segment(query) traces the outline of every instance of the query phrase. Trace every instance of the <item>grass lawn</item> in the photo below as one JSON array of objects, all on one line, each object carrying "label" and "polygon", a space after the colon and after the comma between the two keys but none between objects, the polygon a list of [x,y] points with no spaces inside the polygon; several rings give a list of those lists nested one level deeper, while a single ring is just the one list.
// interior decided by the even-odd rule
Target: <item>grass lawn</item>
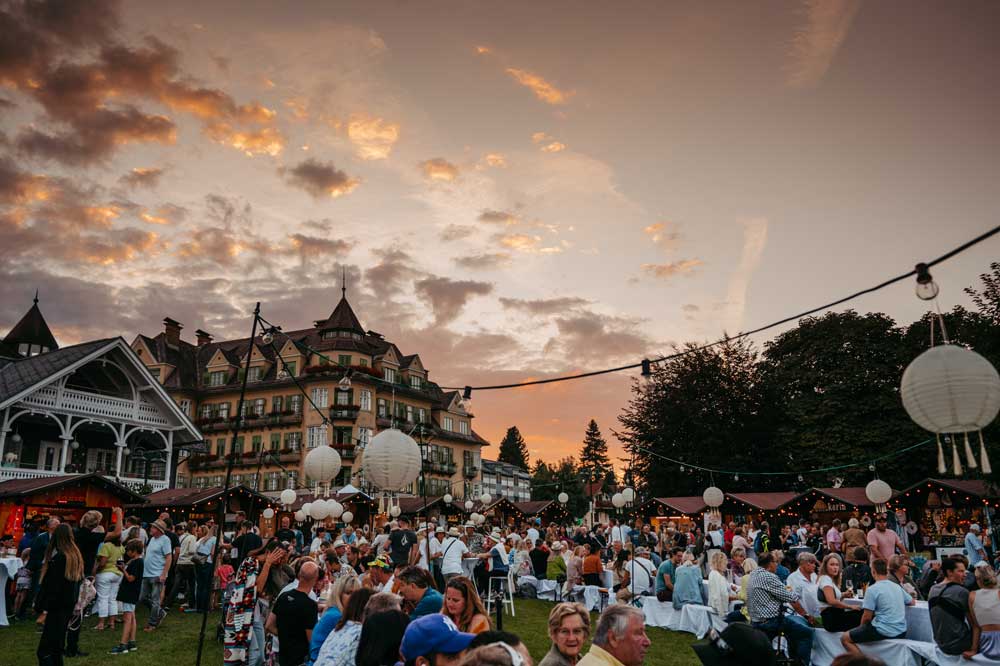
[{"label": "grass lawn", "polygon": [[[139,666],[187,666],[195,663],[201,615],[170,613],[161,629],[148,635],[141,630],[148,612],[141,606],[138,610],[138,651],[121,656],[109,655],[108,651],[119,642],[120,630],[97,632],[93,630],[97,617],[86,618],[80,642],[81,649],[90,654],[86,658],[66,659],[67,666],[105,666],[111,662]],[[550,645],[547,635],[547,617],[552,606],[551,602],[517,599],[515,603],[516,617],[504,616],[504,629],[519,635],[527,645],[536,663],[542,659]],[[700,663],[689,646],[695,640],[693,635],[648,627],[647,632],[652,642],[646,661],[647,666],[696,666]],[[38,642],[34,622],[30,620],[0,629],[0,665],[5,666],[32,666],[37,663],[35,652]],[[214,628],[219,614],[211,614],[209,620],[202,663],[214,666],[220,666],[222,658],[221,643],[214,641]],[[596,623],[596,613],[591,620]]]}]

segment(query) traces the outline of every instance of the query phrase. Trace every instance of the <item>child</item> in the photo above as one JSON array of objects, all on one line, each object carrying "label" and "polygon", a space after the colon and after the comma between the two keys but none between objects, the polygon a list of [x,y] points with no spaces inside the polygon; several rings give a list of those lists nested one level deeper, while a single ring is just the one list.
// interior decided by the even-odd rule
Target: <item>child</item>
[{"label": "child", "polygon": [[30,569],[28,569],[27,564],[30,554],[30,548],[23,550],[21,556],[22,564],[16,573],[16,597],[14,613],[15,616],[19,615],[21,608],[25,602],[30,591],[32,574]]},{"label": "child", "polygon": [[133,539],[127,542],[125,550],[126,562],[119,561],[117,565],[123,574],[118,590],[117,601],[121,602],[123,614],[121,643],[111,650],[109,654],[124,654],[138,649],[135,641],[136,631],[135,607],[138,602],[141,586],[144,562],[142,557],[143,545],[141,539]]},{"label": "child", "polygon": [[232,580],[234,573],[233,567],[230,563],[228,555],[224,554],[216,571],[216,576],[214,590],[212,598],[212,610],[214,611],[218,606],[218,600],[215,592],[220,592],[224,594],[227,587]]}]

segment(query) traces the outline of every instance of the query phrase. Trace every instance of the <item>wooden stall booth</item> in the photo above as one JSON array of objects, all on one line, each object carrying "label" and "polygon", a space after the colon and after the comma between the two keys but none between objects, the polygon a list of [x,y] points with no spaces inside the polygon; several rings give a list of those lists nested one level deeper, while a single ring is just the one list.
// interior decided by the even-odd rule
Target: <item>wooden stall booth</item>
[{"label": "wooden stall booth", "polygon": [[[823,524],[831,524],[834,518],[846,523],[850,518],[858,518],[866,526],[871,526],[876,507],[867,498],[865,487],[841,487],[839,488],[812,488],[804,492],[779,509],[779,515],[796,521],[800,518],[805,518],[811,522],[819,522]],[[899,496],[897,491],[893,497]]]},{"label": "wooden stall booth", "polygon": [[[352,525],[360,529],[365,525],[369,525],[369,531],[374,527],[379,527],[380,523],[376,520],[377,504],[375,500],[365,493],[351,486],[346,486],[340,491],[327,497],[323,494],[317,495],[310,490],[302,489],[296,491],[296,500],[289,506],[280,505],[280,491],[266,493],[275,503],[276,517],[266,525],[262,523],[262,527],[272,527],[271,522],[276,526],[280,526],[281,517],[290,517],[293,524],[311,528],[315,521],[311,517],[301,522],[295,520],[294,514],[302,508],[307,503],[311,504],[318,499],[329,500],[335,500],[343,506],[344,510],[352,513]],[[329,528],[344,524],[341,521],[327,518],[322,521]],[[369,524],[375,519],[376,525]]]},{"label": "wooden stall booth", "polygon": [[4,525],[2,533],[15,535],[15,539],[20,539],[26,525],[36,521],[41,522],[53,517],[58,517],[64,522],[77,525],[81,516],[88,510],[96,509],[104,513],[104,527],[110,526],[111,512],[115,506],[143,505],[147,499],[102,474],[92,473],[83,475],[48,476],[26,479],[15,479],[0,483],[0,525]]},{"label": "wooden stall booth", "polygon": [[564,505],[555,500],[536,500],[532,501],[516,502],[514,504],[521,512],[525,519],[532,521],[536,519],[541,519],[543,525],[555,524],[558,525],[568,525],[574,523],[571,516]]},{"label": "wooden stall booth", "polygon": [[696,496],[661,497],[650,498],[637,507],[638,514],[644,518],[644,522],[649,522],[657,531],[663,525],[669,522],[674,522],[677,528],[683,531],[692,529],[697,522],[699,516],[708,508],[700,494]]},{"label": "wooden stall booth", "polygon": [[725,493],[725,498],[720,510],[723,522],[727,523],[731,521],[740,524],[746,524],[752,521],[756,524],[766,520],[770,523],[772,528],[785,523],[792,523],[791,517],[781,513],[781,509],[800,494],[792,491],[770,492]]},{"label": "wooden stall booth", "polygon": [[1000,494],[981,480],[928,478],[904,490],[895,499],[893,507],[898,512],[903,509],[907,518],[905,525],[914,524],[907,532],[913,550],[928,550],[937,558],[962,552],[964,538],[971,523],[978,523],[985,533],[990,528]]},{"label": "wooden stall booth", "polygon": [[211,518],[217,520],[220,504],[225,505],[225,521],[223,532],[234,532],[237,528],[235,523],[237,512],[242,511],[251,519],[256,518],[262,521],[261,515],[264,509],[271,508],[277,510],[279,502],[239,484],[225,491],[222,487],[194,488],[176,488],[159,491],[148,496],[146,505],[130,507],[145,522],[153,521],[161,512],[167,512],[175,523],[186,521],[204,522]]}]

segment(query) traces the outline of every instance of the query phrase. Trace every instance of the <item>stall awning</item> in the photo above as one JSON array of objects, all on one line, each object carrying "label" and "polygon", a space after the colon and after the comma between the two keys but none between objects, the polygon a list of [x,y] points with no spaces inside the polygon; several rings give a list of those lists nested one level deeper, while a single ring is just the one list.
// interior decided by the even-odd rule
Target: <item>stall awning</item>
[{"label": "stall awning", "polygon": [[542,513],[554,503],[554,500],[535,500],[537,501],[516,502],[512,504],[523,514],[526,516],[535,516]]},{"label": "stall awning", "polygon": [[651,498],[646,504],[659,504],[676,513],[687,515],[691,515],[699,513],[705,510],[707,506],[702,496],[658,497]]},{"label": "stall awning", "polygon": [[257,492],[243,485],[233,486],[227,492],[221,487],[195,488],[175,488],[162,490],[148,495],[146,506],[161,507],[165,508],[172,507],[182,507],[193,506],[217,499],[226,494],[231,495],[237,492],[242,492],[268,505],[277,504],[277,500]]},{"label": "stall awning", "polygon": [[29,479],[14,479],[0,483],[0,500],[23,498],[35,494],[49,492],[74,485],[96,485],[120,497],[123,505],[141,505],[146,503],[147,499],[128,488],[101,474],[93,473],[81,475],[77,474],[69,475],[44,477]]},{"label": "stall awning", "polygon": [[777,510],[798,497],[799,493],[787,491],[779,492],[739,493],[725,493],[726,497],[751,506],[760,510],[767,511],[772,511]]},{"label": "stall awning", "polygon": [[904,493],[913,491],[931,484],[935,486],[947,488],[953,491],[980,498],[993,498],[1000,497],[1000,495],[995,488],[991,488],[985,481],[972,479],[942,479],[928,478],[911,486],[903,491]]},{"label": "stall awning", "polygon": [[[875,505],[867,498],[865,487],[842,487],[840,488],[812,488],[799,495],[792,503],[797,503],[815,493],[825,496],[827,499],[842,503],[854,507],[870,507]],[[899,494],[899,491],[894,491],[894,497]]]}]

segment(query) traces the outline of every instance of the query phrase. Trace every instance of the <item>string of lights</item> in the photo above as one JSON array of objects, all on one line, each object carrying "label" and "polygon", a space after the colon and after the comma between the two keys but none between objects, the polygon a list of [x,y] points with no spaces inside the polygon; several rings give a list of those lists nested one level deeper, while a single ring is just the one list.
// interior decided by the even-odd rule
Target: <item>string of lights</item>
[{"label": "string of lights", "polygon": [[644,359],[638,362],[615,367],[550,378],[495,385],[455,387],[442,387],[443,390],[464,390],[464,399],[470,399],[472,391],[502,390],[582,379],[641,368],[643,377],[651,376],[651,366],[692,353],[708,349],[766,331],[782,325],[843,304],[865,295],[873,293],[911,277],[917,276],[918,290],[925,289],[928,284],[933,285],[929,269],[1000,233],[1000,224],[928,262],[918,264],[911,270],[836,300],[749,330],[702,345],[685,349],[653,359]]}]

